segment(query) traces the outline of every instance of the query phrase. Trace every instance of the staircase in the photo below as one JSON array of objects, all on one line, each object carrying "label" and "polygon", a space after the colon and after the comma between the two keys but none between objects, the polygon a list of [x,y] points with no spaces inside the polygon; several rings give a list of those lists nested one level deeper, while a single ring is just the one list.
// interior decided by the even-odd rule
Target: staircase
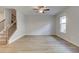
[{"label": "staircase", "polygon": [[7,21],[4,20],[0,21],[0,45],[5,45],[9,42],[8,41],[16,29],[16,12],[14,15],[14,11],[16,10],[12,9],[11,18],[12,16],[10,23],[11,21],[11,24],[7,26],[8,25],[4,25],[4,23]]},{"label": "staircase", "polygon": [[3,29],[0,33],[0,45],[5,45],[9,42],[8,41],[16,29],[16,22],[15,22],[9,26],[8,27]]},{"label": "staircase", "polygon": [[2,20],[1,22],[0,20],[0,45],[7,44],[7,32],[5,28],[4,27],[4,21],[6,20]]},{"label": "staircase", "polygon": [[3,45],[7,44],[7,38],[8,38],[6,30],[2,30],[0,33],[0,45]]}]

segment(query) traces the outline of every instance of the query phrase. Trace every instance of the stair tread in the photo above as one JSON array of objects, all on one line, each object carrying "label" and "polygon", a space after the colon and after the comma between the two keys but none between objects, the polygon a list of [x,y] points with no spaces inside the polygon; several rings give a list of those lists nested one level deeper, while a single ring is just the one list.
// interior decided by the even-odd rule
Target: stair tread
[{"label": "stair tread", "polygon": [[3,41],[7,41],[5,40],[0,40],[0,42]]}]

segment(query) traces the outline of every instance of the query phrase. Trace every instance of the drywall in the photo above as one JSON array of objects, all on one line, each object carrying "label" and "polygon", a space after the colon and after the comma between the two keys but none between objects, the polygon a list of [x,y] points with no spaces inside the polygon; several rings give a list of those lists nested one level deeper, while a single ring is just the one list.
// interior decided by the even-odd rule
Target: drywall
[{"label": "drywall", "polygon": [[54,17],[55,16],[51,16],[41,15],[33,15],[31,16],[32,15],[28,16],[28,20],[26,17],[26,27],[25,25],[26,29],[26,35],[55,35],[55,21],[56,21]]},{"label": "drywall", "polygon": [[9,41],[9,44],[17,40],[23,36],[25,35],[26,25],[25,21],[26,23],[25,19],[26,21],[26,19],[23,13],[20,12],[16,10],[17,20],[17,28],[13,35],[11,37]]},{"label": "drywall", "polygon": [[[77,46],[79,46],[79,7],[74,6],[76,7],[71,7],[61,13],[57,15],[56,22],[56,35],[57,35],[62,38],[76,45]],[[60,24],[59,21],[60,23],[59,17],[64,15],[67,16],[67,33],[61,33],[60,30]]]}]

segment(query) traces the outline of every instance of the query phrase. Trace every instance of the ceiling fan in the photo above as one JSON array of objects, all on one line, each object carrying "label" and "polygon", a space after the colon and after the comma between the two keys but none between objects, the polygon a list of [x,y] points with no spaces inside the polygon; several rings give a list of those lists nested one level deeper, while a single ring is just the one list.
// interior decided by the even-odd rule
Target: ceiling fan
[{"label": "ceiling fan", "polygon": [[44,13],[45,11],[49,11],[51,9],[49,9],[45,6],[38,6],[34,7],[34,10],[40,13]]}]

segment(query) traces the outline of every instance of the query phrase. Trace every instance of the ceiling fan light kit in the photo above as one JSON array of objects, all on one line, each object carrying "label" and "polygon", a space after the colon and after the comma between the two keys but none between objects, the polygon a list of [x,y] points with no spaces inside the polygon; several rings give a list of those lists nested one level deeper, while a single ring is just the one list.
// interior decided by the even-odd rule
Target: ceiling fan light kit
[{"label": "ceiling fan light kit", "polygon": [[45,11],[49,11],[51,9],[49,9],[45,6],[38,6],[34,7],[34,10],[39,12],[37,13],[44,13]]}]

